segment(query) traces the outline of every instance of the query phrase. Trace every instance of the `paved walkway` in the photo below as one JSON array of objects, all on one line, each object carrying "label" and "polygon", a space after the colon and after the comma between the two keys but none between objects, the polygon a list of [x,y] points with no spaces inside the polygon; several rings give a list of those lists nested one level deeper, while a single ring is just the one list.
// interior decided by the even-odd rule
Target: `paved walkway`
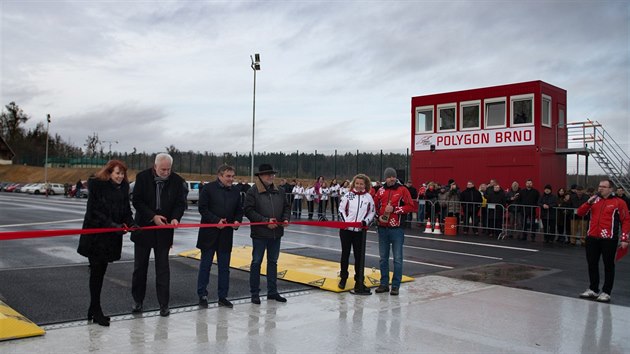
[{"label": "paved walkway", "polygon": [[524,290],[436,276],[425,276],[403,285],[399,297],[381,294],[364,297],[313,290],[288,294],[288,303],[266,302],[255,306],[247,300],[236,301],[233,309],[212,306],[208,309],[187,308],[175,309],[167,319],[148,313],[141,317],[123,316],[113,318],[109,328],[83,322],[70,323],[60,328],[49,328],[45,336],[0,343],[0,353],[89,352],[123,353],[134,352],[253,352],[257,353],[312,352],[465,352],[528,353],[539,352],[562,353],[630,353],[628,333],[630,326],[630,309],[626,307]]}]

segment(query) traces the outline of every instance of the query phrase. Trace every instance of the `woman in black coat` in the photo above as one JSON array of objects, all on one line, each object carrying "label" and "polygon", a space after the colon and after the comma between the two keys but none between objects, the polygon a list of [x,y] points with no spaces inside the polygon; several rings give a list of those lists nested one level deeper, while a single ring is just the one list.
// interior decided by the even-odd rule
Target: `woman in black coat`
[{"label": "woman in black coat", "polygon": [[[128,168],[122,161],[111,160],[92,178],[88,180],[89,197],[87,203],[87,207],[83,225],[83,229],[102,228],[126,228],[126,226],[135,227],[130,206],[129,193],[129,184],[126,173]],[[88,312],[88,321],[92,319],[101,326],[109,326],[110,319],[103,314],[100,302],[100,295],[108,263],[121,259],[122,243],[122,235],[126,232],[122,230],[118,232],[112,232],[81,235],[77,252],[89,259],[90,277],[89,281],[90,297],[90,306]]]}]

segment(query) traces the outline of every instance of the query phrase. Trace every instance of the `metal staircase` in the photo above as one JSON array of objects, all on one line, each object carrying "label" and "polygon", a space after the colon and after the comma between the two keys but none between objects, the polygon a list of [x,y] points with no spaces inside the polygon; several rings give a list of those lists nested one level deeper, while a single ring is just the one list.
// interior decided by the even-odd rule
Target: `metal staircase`
[{"label": "metal staircase", "polygon": [[582,153],[593,158],[615,184],[617,186],[623,187],[626,192],[630,192],[630,157],[610,135],[605,130],[599,122],[588,120],[584,122],[567,123],[566,127],[567,133],[567,145],[565,149],[560,149],[565,153]]}]

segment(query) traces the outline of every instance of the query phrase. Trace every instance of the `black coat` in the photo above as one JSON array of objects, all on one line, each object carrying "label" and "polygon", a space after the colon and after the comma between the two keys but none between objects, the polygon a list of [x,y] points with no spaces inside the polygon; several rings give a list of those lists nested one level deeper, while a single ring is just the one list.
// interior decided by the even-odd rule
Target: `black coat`
[{"label": "black coat", "polygon": [[[558,199],[556,195],[543,193],[539,200],[538,205],[540,206],[541,214],[541,220],[556,220],[556,209],[558,206]],[[547,204],[549,207],[549,209],[544,209],[542,205]]]},{"label": "black coat", "polygon": [[[136,210],[135,221],[140,226],[154,226],[153,217],[159,214],[166,217],[169,223],[174,219],[180,221],[184,213],[186,206],[186,188],[184,179],[175,173],[171,173],[168,179],[164,184],[160,199],[161,209],[158,214],[156,208],[156,186],[154,170],[151,168],[137,174],[134,189],[132,203]],[[164,247],[171,248],[173,241],[174,229],[160,229],[158,230],[145,230],[137,232],[132,232],[131,239],[133,242],[146,247]]]},{"label": "black coat", "polygon": [[[273,184],[266,188],[259,179],[253,187],[249,189],[246,195],[244,205],[244,212],[250,222],[268,222],[270,218],[275,218],[278,222],[289,221],[290,213],[290,206],[281,189]],[[252,238],[267,238],[274,239],[282,237],[284,233],[284,227],[278,227],[274,229],[270,229],[265,225],[253,225],[250,228]]]},{"label": "black coat", "polygon": [[[201,223],[208,224],[216,224],[222,219],[226,219],[227,223],[232,223],[235,221],[242,222],[243,214],[243,209],[240,194],[240,189],[236,186],[223,186],[218,180],[204,186],[200,194],[198,204],[198,209],[201,216]],[[199,228],[198,238],[196,247],[202,250],[217,249],[221,252],[230,252],[232,248],[234,228],[230,227],[225,227],[221,229],[213,227]]]},{"label": "black coat", "polygon": [[[84,229],[93,228],[104,228],[119,227],[120,224],[132,225],[133,221],[129,198],[129,184],[123,181],[119,186],[110,180],[104,181],[92,178],[88,182],[89,195],[87,205],[83,226]],[[91,234],[81,235],[77,252],[83,256],[103,262],[112,262],[121,259],[122,241],[122,233],[101,233],[97,234]]]}]

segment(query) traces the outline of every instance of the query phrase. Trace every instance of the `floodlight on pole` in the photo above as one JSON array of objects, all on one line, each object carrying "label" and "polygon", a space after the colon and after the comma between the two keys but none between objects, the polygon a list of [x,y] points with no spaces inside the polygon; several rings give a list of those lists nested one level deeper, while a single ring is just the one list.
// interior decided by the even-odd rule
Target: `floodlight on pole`
[{"label": "floodlight on pole", "polygon": [[252,183],[254,183],[254,164],[255,142],[255,118],[256,96],[256,72],[260,70],[260,55],[261,54],[257,53],[252,56],[250,54],[251,63],[251,67],[253,71],[254,75],[253,88],[253,107],[252,130],[252,138],[251,159],[251,163],[250,170],[251,174],[250,178]]}]

